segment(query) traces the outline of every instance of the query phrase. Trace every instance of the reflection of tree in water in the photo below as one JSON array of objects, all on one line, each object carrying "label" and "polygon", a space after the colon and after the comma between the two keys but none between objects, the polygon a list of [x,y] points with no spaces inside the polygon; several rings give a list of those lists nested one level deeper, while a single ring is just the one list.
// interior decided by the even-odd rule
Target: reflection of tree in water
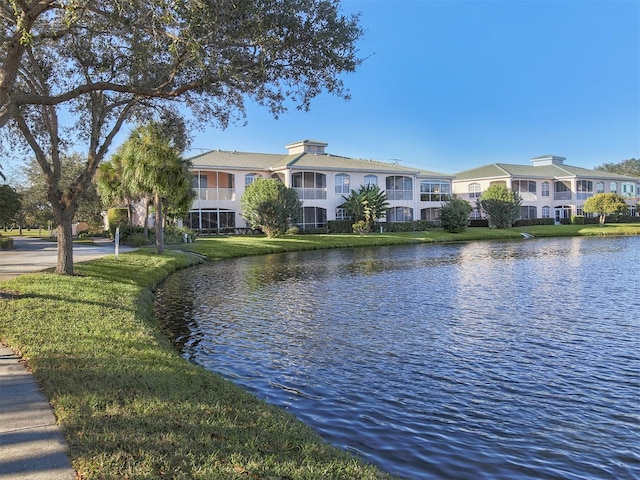
[{"label": "reflection of tree in water", "polygon": [[[197,344],[198,340],[193,338],[192,332],[196,331],[196,320],[198,313],[197,296],[191,284],[187,281],[190,277],[174,274],[165,281],[156,292],[156,299],[154,307],[154,312],[162,332],[176,348],[180,354],[184,354],[186,343]],[[182,295],[176,295],[175,291],[181,291]]]}]

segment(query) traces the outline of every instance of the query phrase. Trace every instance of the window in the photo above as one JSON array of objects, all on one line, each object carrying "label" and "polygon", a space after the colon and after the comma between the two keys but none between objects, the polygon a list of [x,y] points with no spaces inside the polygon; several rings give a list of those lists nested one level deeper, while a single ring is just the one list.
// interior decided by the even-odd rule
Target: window
[{"label": "window", "polygon": [[292,174],[292,186],[297,192],[301,200],[308,199],[326,199],[326,175],[314,172],[297,172]]},{"label": "window", "polygon": [[422,180],[420,183],[420,201],[435,201],[440,202],[449,200],[451,190],[451,186],[449,182],[437,180]]},{"label": "window", "polygon": [[301,224],[297,224],[303,229],[308,229],[325,227],[327,224],[327,213],[326,209],[318,207],[302,207],[302,218],[303,220]]},{"label": "window", "polygon": [[545,197],[549,197],[550,195],[550,184],[548,181],[544,181],[541,185],[541,196]]},{"label": "window", "polygon": [[413,221],[413,209],[409,207],[393,207],[388,210],[386,217],[388,221],[393,222],[404,222]]},{"label": "window", "polygon": [[421,220],[425,220],[433,222],[439,221],[439,214],[440,208],[423,208],[425,209],[421,209],[421,214],[420,216]]},{"label": "window", "polygon": [[578,201],[582,200],[583,201],[592,196],[593,196],[593,182],[586,180],[580,180],[576,182],[577,194],[577,199]]},{"label": "window", "polygon": [[349,175],[342,173],[335,175],[335,194],[350,194],[350,179]]},{"label": "window", "polygon": [[469,198],[472,199],[480,198],[481,196],[481,188],[479,183],[471,183],[468,188]]},{"label": "window", "polygon": [[207,188],[207,175],[201,175],[203,174],[197,175],[197,174],[192,176],[192,186],[194,189],[201,188]]},{"label": "window", "polygon": [[336,208],[335,212],[335,216],[336,220],[349,220],[351,217],[347,215],[347,210],[344,208]]},{"label": "window", "polygon": [[542,209],[542,218],[549,218],[551,217],[550,212],[551,214],[551,210],[549,206],[543,206]]},{"label": "window", "polygon": [[368,174],[370,175],[365,175],[364,180],[364,184],[365,186],[372,185],[378,185],[378,177],[374,175]]},{"label": "window", "polygon": [[256,179],[261,177],[262,176],[256,173],[250,173],[245,175],[245,188],[252,184]]},{"label": "window", "polygon": [[600,181],[598,182],[597,183],[597,193],[604,193],[604,182]]},{"label": "window", "polygon": [[202,209],[204,210],[190,211],[187,220],[187,227],[196,230],[226,230],[235,228],[235,212],[233,211],[221,209]]},{"label": "window", "polygon": [[521,214],[520,218],[523,219],[532,219],[537,218],[537,208],[534,206],[521,206]]},{"label": "window", "polygon": [[610,192],[613,193],[617,193],[617,183],[615,182],[611,182],[610,185]]},{"label": "window", "polygon": [[621,195],[626,198],[631,198],[635,197],[635,183],[625,182],[624,181],[621,185]]},{"label": "window", "polygon": [[386,179],[386,192],[388,200],[413,200],[413,182],[412,178],[404,176],[388,176]]},{"label": "window", "polygon": [[554,182],[554,200],[571,200],[571,190],[569,186],[563,182],[559,181]]}]

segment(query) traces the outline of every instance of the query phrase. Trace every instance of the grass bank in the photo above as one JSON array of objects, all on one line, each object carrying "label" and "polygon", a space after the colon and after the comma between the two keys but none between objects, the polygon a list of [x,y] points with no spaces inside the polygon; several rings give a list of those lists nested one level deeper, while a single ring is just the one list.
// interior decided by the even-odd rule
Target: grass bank
[{"label": "grass bank", "polygon": [[292,251],[373,246],[383,246],[477,241],[486,240],[499,240],[522,239],[524,233],[539,237],[596,236],[594,235],[640,235],[640,223],[634,224],[608,224],[602,227],[595,225],[567,225],[535,226],[506,229],[468,228],[465,232],[453,234],[440,229],[434,229],[424,232],[374,233],[363,236],[348,234],[304,235],[288,236],[273,239],[251,236],[223,236],[201,237],[193,244],[182,246],[203,255],[212,260],[235,257]]},{"label": "grass bank", "polygon": [[[127,478],[373,479],[389,476],[324,443],[312,430],[282,410],[264,403],[220,377],[183,360],[159,331],[152,313],[152,288],[175,270],[198,262],[194,256],[169,251],[161,257],[148,250],[120,255],[120,262],[112,256],[76,265],[77,276],[69,277],[46,274],[28,274],[0,284],[0,338],[24,356],[50,400],[68,442],[72,464],[82,478],[118,479]],[[523,231],[539,236],[640,234],[640,224],[631,225],[530,227],[510,230],[470,229],[461,234],[449,234],[439,229],[423,232],[356,235],[305,235],[275,239],[260,237],[207,237],[187,246],[211,259],[299,250],[519,238]]]},{"label": "grass bank", "polygon": [[304,479],[373,479],[390,477],[371,466],[354,459],[347,453],[328,445],[312,430],[281,409],[266,404],[223,378],[183,360],[160,333],[152,314],[153,297],[150,288],[174,270],[195,263],[195,256],[175,252],[159,256],[148,250],[120,255],[120,262],[111,257],[76,265],[77,276],[69,277],[50,274],[28,274],[0,284],[0,337],[24,356],[51,402],[68,444],[72,464],[82,478],[119,479],[127,478]]}]

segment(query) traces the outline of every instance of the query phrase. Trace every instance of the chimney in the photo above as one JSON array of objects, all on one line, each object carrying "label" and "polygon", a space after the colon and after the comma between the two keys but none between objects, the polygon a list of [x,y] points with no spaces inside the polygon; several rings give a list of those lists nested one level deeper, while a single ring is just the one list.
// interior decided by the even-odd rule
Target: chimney
[{"label": "chimney", "polygon": [[297,142],[291,143],[285,146],[288,150],[288,154],[291,155],[303,153],[318,154],[324,154],[325,147],[329,146],[327,143],[311,140],[303,140]]}]

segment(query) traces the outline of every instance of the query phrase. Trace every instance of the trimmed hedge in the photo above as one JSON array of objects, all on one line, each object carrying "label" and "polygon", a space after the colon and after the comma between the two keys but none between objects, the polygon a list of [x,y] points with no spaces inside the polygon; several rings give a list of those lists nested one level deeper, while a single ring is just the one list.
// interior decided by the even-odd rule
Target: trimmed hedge
[{"label": "trimmed hedge", "polygon": [[537,218],[533,219],[523,219],[517,220],[514,224],[515,227],[531,226],[542,225],[554,225],[556,221],[552,218]]},{"label": "trimmed hedge", "polygon": [[489,227],[489,223],[487,219],[471,219],[469,222],[469,227],[482,227],[487,228]]}]

